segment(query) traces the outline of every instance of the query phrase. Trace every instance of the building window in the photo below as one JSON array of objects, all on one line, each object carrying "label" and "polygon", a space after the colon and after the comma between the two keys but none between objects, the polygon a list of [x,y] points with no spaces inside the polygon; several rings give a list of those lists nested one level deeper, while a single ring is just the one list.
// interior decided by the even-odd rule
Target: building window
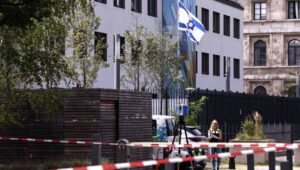
[{"label": "building window", "polygon": [[[107,34],[99,32],[95,32],[95,49],[96,49],[95,53],[97,54],[98,52],[96,46],[97,48],[97,43],[100,42],[107,44]],[[105,48],[102,52],[102,56],[101,56],[103,60],[103,61],[107,61],[107,48]]]},{"label": "building window", "polygon": [[266,45],[264,41],[260,40],[259,39],[256,43],[255,41],[254,48],[254,66],[265,66],[266,64]]},{"label": "building window", "polygon": [[142,0],[131,0],[131,9],[132,11],[141,13],[142,11]]},{"label": "building window", "polygon": [[207,53],[202,53],[202,74],[204,74],[208,75],[209,73],[209,54]]},{"label": "building window", "polygon": [[114,6],[122,8],[125,8],[125,0],[114,0]]},{"label": "building window", "polygon": [[262,86],[259,86],[255,88],[254,93],[254,94],[261,95],[266,95],[267,94],[266,89],[266,88]]},{"label": "building window", "polygon": [[105,3],[106,5],[107,1],[105,0],[95,0],[96,2]]},{"label": "building window", "polygon": [[226,58],[228,58],[224,56],[223,59],[223,73],[225,78],[227,75],[227,66],[226,61],[227,63]]},{"label": "building window", "polygon": [[195,9],[195,15],[198,19],[198,6],[196,4]]},{"label": "building window", "polygon": [[216,12],[213,12],[213,32],[216,33],[220,33],[220,14]]},{"label": "building window", "polygon": [[213,55],[213,75],[216,76],[220,76],[220,56],[218,55]]},{"label": "building window", "polygon": [[224,15],[224,35],[229,36],[230,36],[230,17],[226,15]]},{"label": "building window", "polygon": [[195,73],[198,73],[198,51],[196,51],[195,54]]},{"label": "building window", "polygon": [[300,41],[298,40],[292,40],[289,42],[288,49],[288,65],[300,65]]},{"label": "building window", "polygon": [[288,18],[291,19],[300,19],[300,1],[288,1]]},{"label": "building window", "polygon": [[234,19],[234,38],[235,38],[239,39],[240,37],[240,20],[235,18]]},{"label": "building window", "polygon": [[148,15],[150,16],[157,17],[157,0],[148,0]]},{"label": "building window", "polygon": [[235,78],[239,79],[240,77],[240,60],[238,59],[234,59],[234,78]]},{"label": "building window", "polygon": [[254,5],[254,20],[266,20],[266,2],[255,2]]},{"label": "building window", "polygon": [[202,8],[202,23],[207,31],[209,30],[209,10],[204,8]]}]

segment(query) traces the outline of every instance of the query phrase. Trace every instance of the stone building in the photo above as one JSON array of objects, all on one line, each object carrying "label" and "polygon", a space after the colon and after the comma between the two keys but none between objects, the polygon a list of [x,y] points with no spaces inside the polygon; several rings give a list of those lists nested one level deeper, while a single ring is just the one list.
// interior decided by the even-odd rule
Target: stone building
[{"label": "stone building", "polygon": [[233,0],[239,3],[244,7],[244,91],[247,93],[256,93],[272,95],[285,95],[284,91],[288,89],[291,85],[295,84],[295,74],[296,72],[300,73],[300,0]]}]

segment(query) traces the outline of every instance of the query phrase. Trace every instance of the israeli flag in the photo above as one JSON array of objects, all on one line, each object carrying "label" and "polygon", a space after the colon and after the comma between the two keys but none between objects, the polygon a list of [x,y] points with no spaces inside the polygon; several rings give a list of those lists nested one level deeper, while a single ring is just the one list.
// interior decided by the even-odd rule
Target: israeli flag
[{"label": "israeli flag", "polygon": [[178,1],[178,20],[179,26],[178,24],[178,29],[182,31],[186,31],[188,35],[192,41],[197,43],[198,44],[205,33],[206,31],[204,27],[200,21],[189,11],[188,11],[180,1]]}]

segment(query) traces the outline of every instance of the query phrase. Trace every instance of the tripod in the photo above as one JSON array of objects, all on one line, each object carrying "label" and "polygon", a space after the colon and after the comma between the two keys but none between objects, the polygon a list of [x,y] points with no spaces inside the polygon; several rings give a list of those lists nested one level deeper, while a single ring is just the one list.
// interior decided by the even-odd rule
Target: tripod
[{"label": "tripod", "polygon": [[[179,130],[179,146],[181,143],[181,139],[182,129],[183,129],[185,134],[186,144],[190,144],[189,143],[187,136],[186,127],[184,119],[184,116],[182,115],[179,116],[178,127],[176,129],[178,133]],[[177,135],[177,133],[174,133],[173,139],[172,141],[172,145],[174,145],[175,139]],[[191,148],[188,148],[188,151],[189,155],[193,155],[192,154]],[[179,148],[178,150],[179,156],[181,152],[181,148]],[[172,147],[169,153],[170,154],[172,152],[173,148]],[[193,166],[193,164],[191,161],[191,166]]]}]

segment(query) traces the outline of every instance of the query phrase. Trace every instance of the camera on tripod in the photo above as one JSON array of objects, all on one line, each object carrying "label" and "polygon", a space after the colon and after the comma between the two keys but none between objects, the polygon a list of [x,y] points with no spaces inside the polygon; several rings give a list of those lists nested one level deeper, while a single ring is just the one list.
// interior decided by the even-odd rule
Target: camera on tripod
[{"label": "camera on tripod", "polygon": [[181,104],[176,105],[175,107],[175,111],[177,115],[181,116],[188,117],[189,113],[188,105],[180,103]]}]

